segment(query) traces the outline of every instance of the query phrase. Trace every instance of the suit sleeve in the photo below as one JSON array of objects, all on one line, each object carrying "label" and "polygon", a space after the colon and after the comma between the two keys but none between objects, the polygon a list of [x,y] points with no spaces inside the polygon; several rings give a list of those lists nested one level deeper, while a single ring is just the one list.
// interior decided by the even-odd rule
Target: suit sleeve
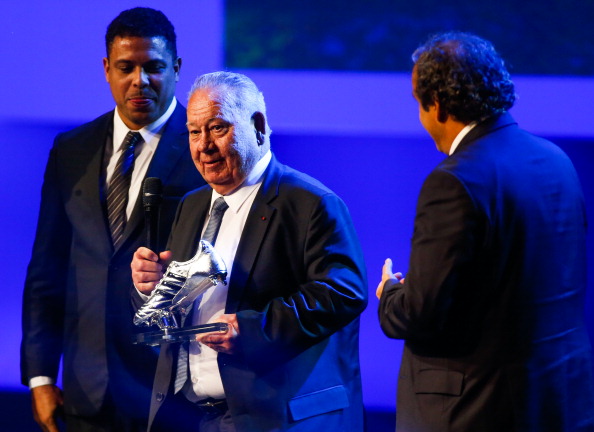
[{"label": "suit sleeve", "polygon": [[[323,340],[355,320],[367,305],[367,289],[365,268],[359,243],[346,206],[338,197],[332,194],[322,195],[306,216],[307,220],[302,250],[284,250],[280,246],[271,252],[277,256],[259,266],[279,267],[286,263],[285,271],[294,275],[293,285],[288,294],[272,296],[261,310],[243,310],[237,313],[245,356],[255,361],[262,361],[296,354]],[[282,294],[286,287],[271,287]],[[283,224],[290,226],[295,223],[284,219]],[[283,244],[283,240],[276,238],[275,245]],[[300,271],[295,271],[292,266],[298,267]],[[284,262],[282,256],[288,256]]]},{"label": "suit sleeve", "polygon": [[[466,320],[463,315],[468,314],[479,287],[472,285],[477,270],[472,267],[479,252],[484,233],[478,212],[465,186],[452,174],[438,169],[427,177],[420,193],[415,220],[409,269],[404,285],[392,281],[386,282],[379,306],[379,317],[381,328],[388,337],[412,341],[443,340],[449,335],[456,334],[462,338],[465,331],[463,324]],[[456,328],[451,327],[456,322]]]},{"label": "suit sleeve", "polygon": [[62,340],[66,282],[71,240],[71,228],[65,210],[58,182],[57,150],[54,144],[49,157],[44,177],[37,229],[31,259],[28,267],[24,290],[22,314],[21,377],[23,384],[27,385],[29,378],[37,376],[48,376],[56,379],[62,350]]}]

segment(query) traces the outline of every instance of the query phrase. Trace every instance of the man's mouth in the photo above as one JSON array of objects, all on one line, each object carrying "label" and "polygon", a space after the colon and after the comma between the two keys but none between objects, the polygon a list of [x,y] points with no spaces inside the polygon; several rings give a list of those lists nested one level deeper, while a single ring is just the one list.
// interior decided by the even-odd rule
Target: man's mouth
[{"label": "man's mouth", "polygon": [[153,98],[146,96],[132,96],[134,97],[129,97],[128,100],[131,104],[137,107],[145,107],[149,105],[153,102]]},{"label": "man's mouth", "polygon": [[210,167],[215,165],[223,161],[223,158],[219,158],[211,160],[207,161],[204,161],[202,162],[205,167]]}]

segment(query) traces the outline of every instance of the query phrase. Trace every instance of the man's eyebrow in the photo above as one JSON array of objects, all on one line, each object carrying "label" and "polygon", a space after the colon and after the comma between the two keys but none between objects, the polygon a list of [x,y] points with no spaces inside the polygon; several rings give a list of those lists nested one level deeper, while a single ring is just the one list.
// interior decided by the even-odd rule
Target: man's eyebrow
[{"label": "man's eyebrow", "polygon": [[[226,120],[221,116],[223,115],[216,115],[218,116],[214,116],[206,120],[206,124],[208,124],[216,120],[221,120],[225,122],[230,123],[230,122]],[[192,126],[196,124],[195,122],[186,122],[186,126]]]},{"label": "man's eyebrow", "polygon": [[142,64],[159,63],[166,63],[166,60],[159,58],[155,58],[157,59],[151,59],[147,61],[144,63]]},{"label": "man's eyebrow", "polygon": [[[142,63],[142,65],[159,64],[164,64],[167,62],[161,59],[152,59]],[[133,60],[127,59],[118,59],[114,61],[113,62],[113,63],[118,64],[133,64],[137,63]]]}]

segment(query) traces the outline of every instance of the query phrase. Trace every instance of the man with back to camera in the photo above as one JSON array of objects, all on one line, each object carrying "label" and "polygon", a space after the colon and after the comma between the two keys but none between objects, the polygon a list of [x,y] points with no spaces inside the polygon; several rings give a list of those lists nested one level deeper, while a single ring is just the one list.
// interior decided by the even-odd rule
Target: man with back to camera
[{"label": "man with back to camera", "polygon": [[[144,217],[140,193],[144,177],[159,177],[163,183],[163,200],[160,213],[161,222],[160,243],[164,245],[179,199],[188,191],[205,183],[192,164],[188,149],[185,110],[173,97],[182,61],[177,55],[175,29],[162,12],[148,8],[134,8],[123,12],[110,23],[105,36],[107,55],[103,60],[105,74],[117,108],[90,122],[56,137],[46,168],[36,238],[26,280],[23,303],[23,337],[21,351],[22,382],[31,388],[34,417],[44,431],[57,431],[56,415],[64,412],[67,431],[108,431],[127,432],[146,430],[146,420],[157,357],[151,348],[132,345],[134,309],[130,300],[131,292],[135,303],[143,301],[133,288],[129,265],[133,253],[144,241]],[[61,355],[63,359],[63,395],[56,382]]]},{"label": "man with back to camera", "polygon": [[347,209],[341,199],[316,180],[279,163],[271,153],[264,98],[254,83],[244,75],[226,72],[217,72],[199,77],[192,88],[187,110],[191,153],[197,168],[209,185],[186,196],[180,204],[166,252],[159,255],[143,247],[134,254],[132,273],[136,287],[147,295],[152,291],[170,260],[186,261],[195,255],[199,239],[208,237],[204,229],[219,209],[223,212],[214,246],[228,268],[228,286],[220,284],[211,288],[195,301],[189,324],[225,322],[231,327],[225,334],[208,333],[189,345],[189,357],[183,345],[162,347],[154,386],[149,423],[152,431],[255,432],[288,430],[297,431],[363,431],[363,411],[358,350],[359,317],[367,302],[366,274],[361,249]]},{"label": "man with back to camera", "polygon": [[406,279],[392,272],[392,261],[386,260],[378,289],[380,325],[388,337],[406,340],[398,379],[397,428],[399,432],[467,431],[529,432],[594,431],[594,402],[590,343],[583,320],[586,273],[585,250],[586,223],[584,201],[578,177],[568,157],[556,145],[521,130],[507,112],[515,101],[514,87],[502,60],[489,42],[468,33],[446,33],[432,37],[413,54],[412,92],[419,105],[420,120],[440,151],[448,155],[425,179],[418,201],[409,267]]}]

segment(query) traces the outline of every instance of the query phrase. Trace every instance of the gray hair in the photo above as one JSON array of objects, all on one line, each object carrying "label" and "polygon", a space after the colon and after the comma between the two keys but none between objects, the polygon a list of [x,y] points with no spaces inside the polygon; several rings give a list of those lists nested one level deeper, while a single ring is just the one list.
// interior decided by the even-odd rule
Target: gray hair
[{"label": "gray hair", "polygon": [[196,79],[191,88],[188,95],[188,100],[196,91],[206,89],[215,91],[219,97],[218,101],[226,113],[233,116],[237,119],[242,118],[251,118],[255,112],[259,112],[264,116],[266,129],[265,139],[267,144],[269,144],[269,137],[272,132],[268,125],[266,111],[266,106],[263,95],[252,80],[243,74],[225,71],[219,71],[201,75]]}]

